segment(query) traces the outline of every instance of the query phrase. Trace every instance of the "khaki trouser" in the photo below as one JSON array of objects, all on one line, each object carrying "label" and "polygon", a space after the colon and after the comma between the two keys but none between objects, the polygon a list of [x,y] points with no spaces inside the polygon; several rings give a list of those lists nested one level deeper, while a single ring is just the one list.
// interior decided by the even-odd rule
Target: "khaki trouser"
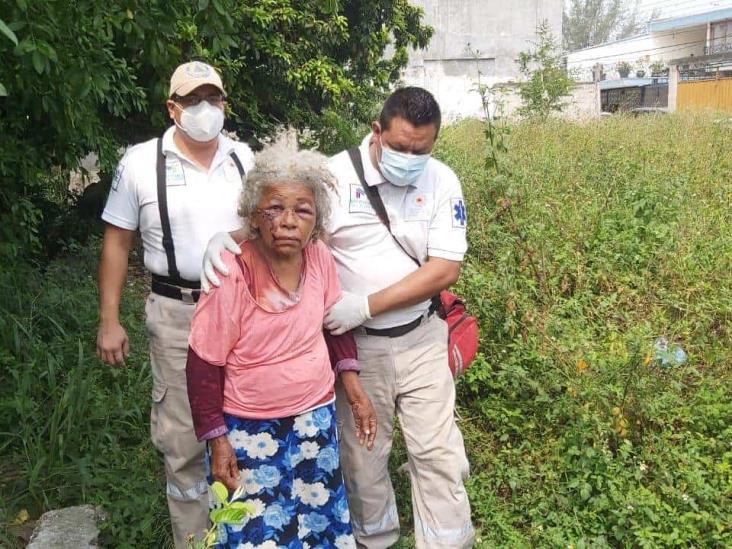
[{"label": "khaki trouser", "polygon": [[433,315],[429,320],[408,334],[395,338],[357,334],[356,340],[361,368],[360,380],[376,408],[378,427],[374,450],[370,452],[358,444],[352,413],[341,387],[337,387],[338,422],[341,429],[341,461],[355,536],[359,547],[370,549],[383,549],[395,543],[399,537],[399,525],[395,497],[388,470],[388,460],[392,443],[392,422],[395,411],[399,420],[408,451],[408,468],[411,479],[416,545],[420,549],[461,548],[472,546],[474,537],[470,516],[470,506],[463,482],[469,471],[462,437],[454,418],[455,389],[448,365],[446,322]]},{"label": "khaki trouser", "polygon": [[173,532],[175,547],[181,549],[186,547],[186,539],[189,534],[199,534],[208,527],[208,490],[203,463],[204,445],[195,439],[187,392],[185,371],[191,318],[196,305],[150,293],[146,305],[146,323],[149,335],[151,364],[153,379],[151,419],[151,439],[156,448],[163,453],[167,480],[167,497]]}]

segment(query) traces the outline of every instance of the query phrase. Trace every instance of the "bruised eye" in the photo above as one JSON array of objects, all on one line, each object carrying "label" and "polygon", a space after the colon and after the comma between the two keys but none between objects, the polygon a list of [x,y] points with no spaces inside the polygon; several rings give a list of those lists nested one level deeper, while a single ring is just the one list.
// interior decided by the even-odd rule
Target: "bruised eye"
[{"label": "bruised eye", "polygon": [[313,210],[307,206],[300,206],[293,208],[286,208],[280,205],[275,205],[265,208],[260,208],[256,210],[264,217],[270,220],[275,220],[281,217],[285,212],[289,211],[301,219],[306,220],[311,219],[314,214]]}]

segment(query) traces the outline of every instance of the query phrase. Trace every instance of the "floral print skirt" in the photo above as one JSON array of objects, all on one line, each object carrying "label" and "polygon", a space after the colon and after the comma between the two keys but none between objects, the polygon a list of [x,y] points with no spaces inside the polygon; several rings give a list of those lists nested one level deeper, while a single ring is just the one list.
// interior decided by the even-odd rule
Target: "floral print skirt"
[{"label": "floral print skirt", "polygon": [[[350,516],[339,461],[339,448],[336,431],[335,406],[331,403],[297,416],[273,420],[258,420],[244,419],[225,414],[229,440],[236,453],[243,492],[239,500],[251,503],[256,511],[237,525],[219,525],[216,548],[268,549],[282,548],[295,549],[333,548],[338,549],[356,548],[350,522]],[[210,451],[207,447],[206,464],[209,484],[213,482],[209,465]]]}]

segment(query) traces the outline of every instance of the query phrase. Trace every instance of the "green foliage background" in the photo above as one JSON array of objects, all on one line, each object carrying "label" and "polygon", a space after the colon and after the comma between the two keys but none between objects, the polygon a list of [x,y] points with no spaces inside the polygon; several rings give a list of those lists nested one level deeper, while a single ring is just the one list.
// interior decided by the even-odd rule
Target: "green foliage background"
[{"label": "green foliage background", "polygon": [[[471,120],[443,130],[436,154],[459,173],[469,205],[470,254],[459,285],[482,323],[481,355],[459,384],[459,411],[473,470],[468,485],[482,547],[723,547],[732,545],[732,376],[729,368],[732,349],[731,127],[710,117],[670,116],[638,119],[616,118],[580,125],[548,119],[494,130],[500,141],[489,149],[483,124]],[[150,377],[143,323],[144,278],[134,276],[124,294],[122,321],[133,340],[128,369],[104,368],[92,353],[97,313],[94,275],[99,248],[92,221],[84,220],[67,196],[68,172],[88,151],[97,151],[107,173],[117,160],[119,146],[159,134],[166,124],[162,103],[170,73],[180,61],[197,58],[220,66],[230,91],[229,126],[246,139],[261,137],[281,122],[311,129],[324,152],[335,152],[361,138],[374,101],[397,77],[409,45],[424,46],[432,31],[420,25],[420,12],[404,0],[218,0],[40,1],[17,0],[4,3],[0,32],[0,362],[0,519],[6,527],[23,507],[35,518],[45,509],[83,502],[102,504],[111,515],[103,530],[103,543],[116,547],[163,547],[170,542],[161,463],[148,441]],[[653,361],[652,344],[663,335],[687,349],[689,362],[666,370]],[[399,443],[392,461],[408,548],[411,523],[408,480],[396,470],[406,456]],[[15,545],[13,532],[2,530],[0,545]],[[381,57],[390,39],[396,52],[388,61]]]},{"label": "green foliage background", "polygon": [[562,53],[547,21],[543,21],[536,27],[536,40],[527,51],[520,52],[516,61],[519,71],[523,78],[517,87],[522,104],[517,111],[520,116],[545,118],[551,114],[561,111],[564,106],[564,98],[569,95],[574,84],[567,74]]},{"label": "green foliage background", "polygon": [[[62,206],[69,172],[88,151],[98,152],[104,172],[110,173],[119,157],[118,147],[159,135],[168,123],[163,107],[170,75],[179,63],[193,59],[208,61],[220,69],[229,92],[230,111],[226,128],[236,131],[244,140],[264,136],[279,124],[318,128],[322,113],[346,121],[365,121],[372,101],[398,78],[398,70],[406,64],[408,46],[425,47],[432,31],[420,23],[422,11],[405,0],[268,0],[79,0],[72,2],[53,0],[14,0],[3,3],[0,31],[0,213],[0,262],[34,254],[52,254],[61,241],[68,240],[73,220]],[[388,43],[393,46],[393,56],[384,60],[383,55]],[[70,235],[83,240],[88,231]]]},{"label": "green foliage background", "polygon": [[[160,135],[169,122],[163,107],[170,75],[179,63],[198,58],[219,67],[229,94],[227,128],[254,144],[281,124],[313,129],[311,137],[327,153],[354,144],[373,114],[372,106],[396,79],[407,58],[407,47],[424,47],[433,31],[421,23],[422,10],[403,0],[270,0],[10,0],[1,4],[0,29],[0,278],[0,478],[0,512],[5,527],[21,507],[35,516],[45,509],[86,501],[102,504],[112,515],[104,528],[104,543],[117,547],[165,547],[169,530],[160,463],[148,440],[150,378],[142,320],[142,295],[148,288],[136,277],[125,296],[123,321],[133,341],[131,368],[117,371],[103,367],[92,353],[97,321],[95,277],[98,252],[98,210],[122,146]],[[100,157],[102,184],[79,197],[68,194],[69,173],[89,151]],[[13,534],[2,533],[0,546],[13,545]],[[387,44],[394,54],[384,59]]]},{"label": "green foliage background", "polygon": [[[468,121],[443,129],[436,154],[455,169],[463,182],[469,207],[469,257],[458,286],[481,323],[481,354],[458,384],[458,409],[472,468],[468,486],[480,547],[726,547],[732,544],[732,323],[732,245],[730,220],[732,128],[709,117],[673,116],[632,119],[617,117],[581,125],[553,120],[508,127],[507,152],[499,151],[499,170],[485,164],[487,145],[482,122]],[[145,281],[135,277],[125,292],[122,321],[131,333],[133,353],[127,369],[114,371],[92,356],[96,316],[94,279],[98,243],[94,239],[41,269],[28,267],[0,277],[0,399],[0,493],[5,524],[23,507],[35,517],[45,509],[84,501],[102,504],[112,515],[103,528],[104,543],[114,547],[162,547],[169,542],[162,465],[147,439],[150,382],[142,310]],[[413,547],[409,479],[397,470],[407,457],[399,440],[391,460],[404,533],[400,548]],[[652,360],[653,341],[663,335],[687,349],[688,363],[666,370]],[[11,546],[10,533],[0,542]]]},{"label": "green foliage background", "polygon": [[[709,117],[669,116],[632,119],[620,117],[580,125],[550,119],[543,123],[524,123],[512,129],[498,174],[484,165],[484,125],[472,121],[447,129],[441,137],[439,156],[458,171],[469,202],[470,258],[458,285],[481,320],[481,357],[459,383],[461,425],[467,441],[473,473],[468,487],[484,547],[725,547],[732,544],[732,322],[731,156],[732,128]],[[652,358],[654,339],[663,335],[685,347],[691,359],[684,365],[664,370]]]}]

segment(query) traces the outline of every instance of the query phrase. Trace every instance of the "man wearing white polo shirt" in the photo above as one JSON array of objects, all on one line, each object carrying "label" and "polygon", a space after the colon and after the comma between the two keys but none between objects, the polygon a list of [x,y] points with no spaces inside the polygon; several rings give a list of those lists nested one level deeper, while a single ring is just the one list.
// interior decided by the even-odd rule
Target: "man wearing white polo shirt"
[{"label": "man wearing white polo shirt", "polygon": [[[338,420],[342,426],[341,457],[353,528],[359,547],[382,549],[394,544],[400,536],[394,493],[387,468],[391,448],[393,415],[397,414],[408,450],[417,548],[423,549],[471,547],[474,535],[464,482],[469,470],[462,437],[454,418],[455,389],[448,364],[446,323],[435,314],[431,298],[457,280],[466,248],[466,212],[460,184],[452,170],[430,156],[440,128],[440,109],[432,95],[422,88],[410,87],[395,91],[385,102],[379,119],[357,150],[345,151],[332,158],[331,167],[338,180],[338,196],[334,196],[327,242],[335,258],[344,296],[327,314],[324,326],[335,333],[355,329],[361,380],[376,409],[379,425],[373,452],[367,452],[357,441],[353,419],[341,389],[337,394]],[[218,257],[223,245],[233,250],[235,243],[226,235],[217,235],[206,250],[202,283],[217,282],[213,267],[220,271]],[[376,187],[383,203],[394,238],[371,204],[367,192]]]},{"label": "man wearing white polo shirt", "polygon": [[152,290],[146,302],[146,324],[148,329],[153,382],[151,420],[151,439],[164,456],[167,482],[167,496],[176,548],[186,547],[186,536],[200,533],[208,527],[208,496],[203,461],[203,444],[198,443],[194,434],[187,394],[185,371],[190,320],[200,293],[199,273],[205,244],[215,232],[233,230],[241,225],[237,206],[243,175],[253,164],[253,155],[248,146],[223,136],[225,92],[219,75],[213,67],[198,61],[180,65],[171,77],[167,110],[174,123],[161,137],[130,147],[119,164],[102,217],[106,225],[99,271],[100,321],[97,338],[97,352],[105,363],[122,366],[129,351],[128,336],[119,321],[120,296],[127,276],[128,257],[135,233],[139,229],[143,241],[145,267],[152,273]]}]

